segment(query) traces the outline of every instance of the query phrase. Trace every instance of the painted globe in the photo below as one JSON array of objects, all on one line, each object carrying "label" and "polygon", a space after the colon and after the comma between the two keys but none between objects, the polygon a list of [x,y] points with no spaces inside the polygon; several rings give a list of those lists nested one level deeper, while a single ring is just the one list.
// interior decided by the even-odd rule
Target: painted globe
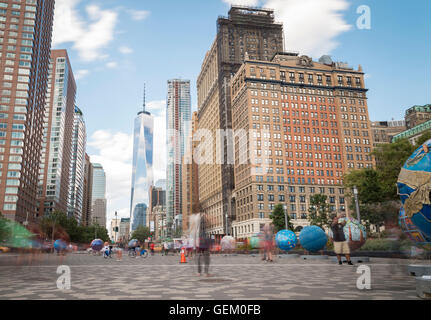
[{"label": "painted globe", "polygon": [[259,234],[256,234],[251,237],[249,242],[252,248],[254,249],[261,248],[261,236],[260,238]]},{"label": "painted globe", "polygon": [[293,231],[287,230],[280,230],[276,235],[275,239],[277,247],[281,249],[282,250],[287,251],[291,250],[295,248],[297,244],[297,239],[296,235]]},{"label": "painted globe", "polygon": [[137,239],[133,239],[129,241],[128,246],[131,247],[137,247],[138,245],[139,244]]},{"label": "painted globe", "polygon": [[422,232],[412,223],[411,219],[407,217],[405,211],[403,207],[402,206],[399,213],[399,217],[398,221],[402,231],[406,234],[409,239],[417,245],[424,248],[424,249],[431,250],[431,237],[429,237]]},{"label": "painted globe", "polygon": [[431,162],[431,138],[413,153],[403,166],[399,175],[397,184],[400,197],[404,207],[406,216],[417,228],[421,232],[428,237],[431,237]]},{"label": "painted globe", "polygon": [[323,249],[327,242],[327,236],[325,232],[321,228],[317,226],[308,226],[303,228],[299,235],[299,241],[302,247],[306,250],[311,252],[315,252]]},{"label": "painted globe", "polygon": [[[340,218],[339,221],[340,223],[344,221],[346,224],[343,229],[345,237],[348,242],[349,246],[352,251],[358,249],[364,245],[366,241],[366,235],[367,237],[366,228],[358,220],[351,218],[346,217],[344,218]],[[333,238],[333,234],[330,228],[328,234],[330,238]]]},{"label": "painted globe", "polygon": [[230,236],[224,236],[220,242],[222,250],[232,250],[236,248],[236,241],[234,237]]},{"label": "painted globe", "polygon": [[59,239],[54,242],[54,249],[58,251],[60,251],[65,250],[67,246],[65,242],[63,240]]},{"label": "painted globe", "polygon": [[96,251],[100,251],[102,249],[104,244],[102,240],[100,239],[95,239],[91,242],[90,246],[92,249]]}]

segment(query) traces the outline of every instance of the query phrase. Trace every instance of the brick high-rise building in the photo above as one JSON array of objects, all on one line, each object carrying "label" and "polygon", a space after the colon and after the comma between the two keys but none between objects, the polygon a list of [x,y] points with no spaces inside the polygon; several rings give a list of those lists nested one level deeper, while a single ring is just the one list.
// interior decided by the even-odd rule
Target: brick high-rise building
[{"label": "brick high-rise building", "polygon": [[284,204],[295,226],[303,226],[308,224],[307,218],[311,195],[319,193],[327,195],[330,209],[333,213],[348,211],[345,203],[343,183],[343,175],[350,170],[374,166],[373,159],[369,154],[372,150],[373,144],[371,129],[368,113],[366,91],[364,84],[364,74],[361,67],[357,71],[350,68],[344,63],[333,63],[328,56],[323,57],[317,62],[306,56],[300,56],[296,53],[276,54],[270,62],[246,60],[232,80],[232,101],[233,127],[235,131],[235,184],[236,220],[233,224],[233,235],[239,238],[249,237],[260,230],[261,226],[266,222],[270,222],[269,216],[276,204]]},{"label": "brick high-rise building", "polygon": [[2,174],[0,184],[0,210],[7,218],[21,222],[26,221],[35,222],[38,215],[37,206],[38,170],[42,147],[44,115],[49,71],[51,42],[54,8],[54,0],[15,1],[7,0],[1,2],[0,11],[0,145],[0,165]]},{"label": "brick high-rise building", "polygon": [[[229,16],[219,18],[217,22],[217,36],[205,58],[197,81],[198,97],[198,108],[199,128],[210,130],[215,135],[218,129],[232,129],[231,98],[230,88],[231,78],[240,68],[246,55],[251,59],[269,61],[275,53],[284,51],[283,25],[275,22],[273,10],[232,6],[229,12]],[[211,223],[209,232],[217,234],[223,234],[230,230],[230,223],[235,217],[235,204],[232,194],[234,187],[233,165],[228,162],[228,155],[233,149],[232,144],[228,144],[227,140],[223,140],[220,148],[223,153],[222,164],[215,164],[215,154],[213,164],[199,165],[200,201],[204,212],[209,214]],[[214,141],[214,151],[217,145]]]},{"label": "brick high-rise building", "polygon": [[189,230],[189,218],[191,214],[200,213],[199,194],[199,188],[198,165],[194,159],[193,154],[195,150],[196,142],[193,142],[193,136],[198,128],[197,117],[197,112],[194,112],[192,116],[192,127],[186,140],[186,147],[182,167],[182,179],[183,177],[182,186],[182,228],[185,233]]},{"label": "brick high-rise building", "polygon": [[51,53],[51,59],[47,99],[45,107],[44,128],[44,132],[40,162],[38,192],[39,212],[42,216],[58,210],[67,213],[69,205],[69,187],[70,169],[72,157],[72,140],[74,125],[74,117],[76,90],[76,85],[68,55],[66,50],[53,50]]},{"label": "brick high-rise building", "polygon": [[90,158],[86,152],[85,156],[84,177],[83,197],[82,220],[81,225],[87,226],[92,224],[91,213],[92,203],[91,205],[92,195],[92,187],[93,167],[91,161],[90,163]]}]

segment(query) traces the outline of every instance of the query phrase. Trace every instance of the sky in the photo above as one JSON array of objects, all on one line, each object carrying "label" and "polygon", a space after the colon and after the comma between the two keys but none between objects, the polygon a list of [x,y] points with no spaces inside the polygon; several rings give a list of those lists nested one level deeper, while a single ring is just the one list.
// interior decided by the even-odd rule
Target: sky
[{"label": "sky", "polygon": [[[360,64],[366,74],[370,120],[375,121],[380,120],[403,119],[405,110],[411,106],[431,103],[430,90],[431,52],[431,19],[427,16],[431,10],[431,1],[425,0],[399,1],[382,0],[185,0],[56,0],[53,36],[53,49],[67,49],[78,87],[76,101],[84,114],[87,130],[87,151],[93,163],[101,163],[107,175],[108,222],[118,212],[119,217],[129,217],[133,141],[132,136],[134,118],[142,108],[144,82],[146,86],[147,108],[155,117],[154,149],[154,171],[155,181],[165,178],[166,155],[165,138],[165,117],[167,86],[167,79],[178,78],[191,80],[192,111],[197,109],[196,80],[204,58],[216,36],[216,21],[219,16],[227,16],[231,4],[258,6],[275,9],[276,21],[284,23],[286,50],[308,55],[317,60],[324,54],[330,55],[334,61],[348,62],[356,70]],[[363,6],[369,7],[369,20],[362,20]]]}]

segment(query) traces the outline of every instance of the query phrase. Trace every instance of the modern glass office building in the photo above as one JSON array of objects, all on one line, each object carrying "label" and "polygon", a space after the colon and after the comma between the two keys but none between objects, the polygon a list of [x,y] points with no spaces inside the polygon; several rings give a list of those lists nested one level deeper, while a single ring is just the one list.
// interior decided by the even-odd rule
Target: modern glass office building
[{"label": "modern glass office building", "polygon": [[100,225],[101,226],[106,226],[106,177],[105,172],[101,164],[94,163],[92,167],[92,202],[91,217],[92,219],[91,223]]},{"label": "modern glass office building", "polygon": [[190,81],[188,80],[173,79],[168,81],[167,110],[166,114],[167,120],[167,184],[166,196],[167,198],[167,229],[168,235],[172,235],[171,232],[181,227],[182,223],[182,159],[184,155],[185,143],[185,138],[190,128],[191,112]]},{"label": "modern glass office building", "polygon": [[149,112],[145,111],[145,104],[144,106],[144,110],[138,113],[138,116],[135,118],[134,133],[133,167],[132,172],[131,197],[130,215],[131,221],[131,231],[133,231],[140,225],[146,226],[149,213],[148,211],[150,206],[150,187],[153,183],[153,131],[154,121],[153,117]]}]

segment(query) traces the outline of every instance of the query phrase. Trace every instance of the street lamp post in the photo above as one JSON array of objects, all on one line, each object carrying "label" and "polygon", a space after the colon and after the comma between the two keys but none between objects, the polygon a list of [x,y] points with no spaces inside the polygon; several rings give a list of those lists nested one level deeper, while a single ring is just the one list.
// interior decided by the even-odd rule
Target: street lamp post
[{"label": "street lamp post", "polygon": [[287,205],[285,204],[283,205],[285,220],[285,229],[288,230],[288,226],[287,211]]},{"label": "street lamp post", "polygon": [[355,201],[356,207],[357,218],[360,223],[361,221],[360,212],[358,198],[358,190],[356,186],[354,186],[353,189]]}]

